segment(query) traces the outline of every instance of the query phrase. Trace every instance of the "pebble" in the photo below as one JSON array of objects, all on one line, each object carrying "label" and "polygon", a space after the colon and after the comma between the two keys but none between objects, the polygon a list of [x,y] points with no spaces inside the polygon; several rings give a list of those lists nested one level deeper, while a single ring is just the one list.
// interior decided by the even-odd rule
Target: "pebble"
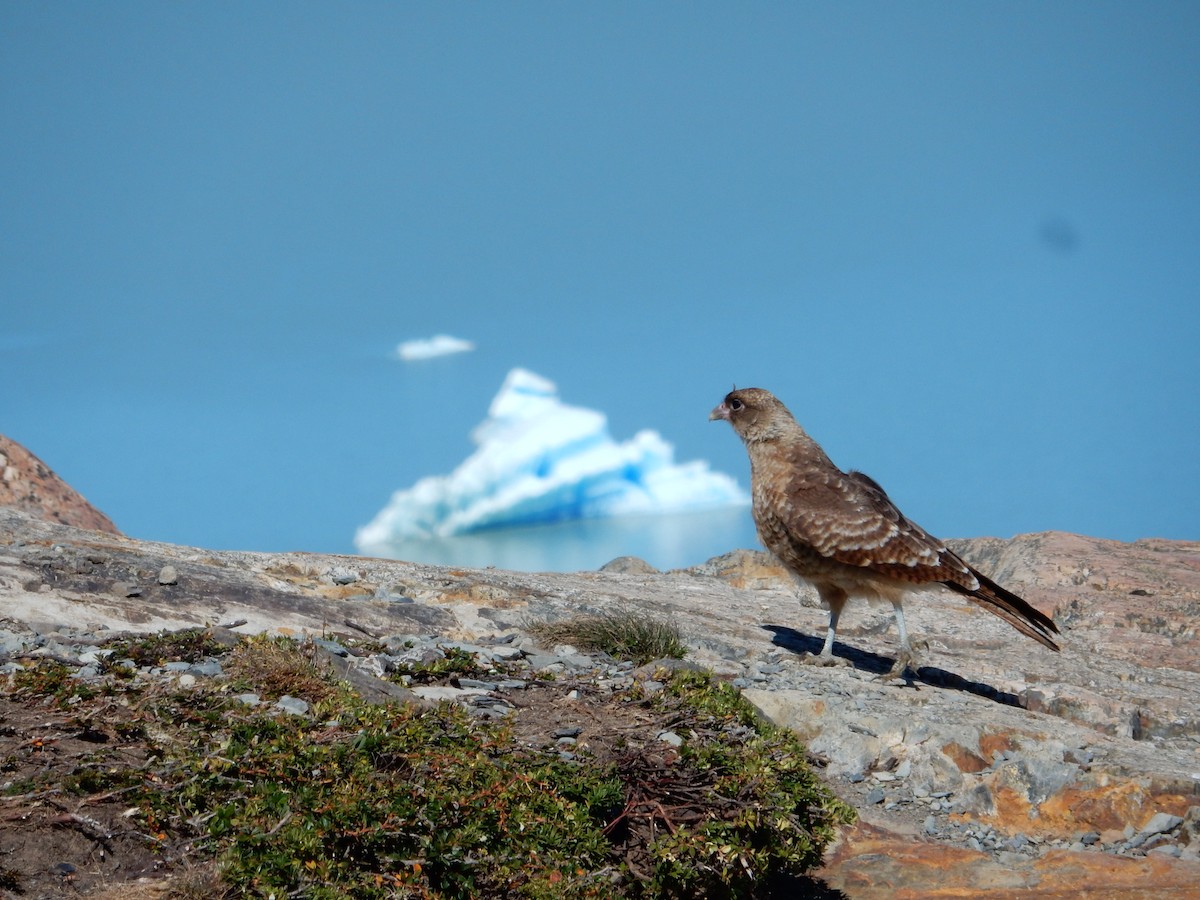
[{"label": "pebble", "polygon": [[472,678],[460,677],[456,681],[457,686],[464,689],[474,689],[486,691],[494,691],[498,690],[499,686],[497,682],[480,680]]},{"label": "pebble", "polygon": [[1178,858],[1182,856],[1182,850],[1178,845],[1172,844],[1164,844],[1148,850],[1146,855],[1163,856],[1173,858]]},{"label": "pebble", "polygon": [[344,658],[349,656],[349,652],[343,645],[336,641],[325,639],[313,639],[312,643],[328,651],[336,656]]},{"label": "pebble", "polygon": [[657,738],[673,747],[679,747],[683,744],[684,739],[674,731],[664,731],[657,734]]},{"label": "pebble", "polygon": [[1183,822],[1183,817],[1160,812],[1154,815],[1151,819],[1139,832],[1144,835],[1151,835],[1164,833],[1173,830]]},{"label": "pebble", "polygon": [[309,704],[302,699],[284,695],[275,703],[275,707],[286,713],[294,715],[306,715],[309,709]]},{"label": "pebble", "polygon": [[359,580],[358,574],[349,570],[343,569],[335,569],[330,573],[332,582],[338,585],[345,585],[354,583]]},{"label": "pebble", "polygon": [[158,584],[166,586],[178,584],[178,573],[176,569],[173,565],[165,565],[159,572],[157,578]]}]

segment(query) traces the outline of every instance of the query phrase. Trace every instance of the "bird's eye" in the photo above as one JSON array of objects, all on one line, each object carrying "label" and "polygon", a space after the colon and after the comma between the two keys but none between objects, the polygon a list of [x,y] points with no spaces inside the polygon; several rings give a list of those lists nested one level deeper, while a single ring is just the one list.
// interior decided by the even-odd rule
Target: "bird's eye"
[{"label": "bird's eye", "polygon": [[744,405],[742,401],[736,398],[733,398],[728,401],[728,407],[733,411],[737,411],[742,409]]}]

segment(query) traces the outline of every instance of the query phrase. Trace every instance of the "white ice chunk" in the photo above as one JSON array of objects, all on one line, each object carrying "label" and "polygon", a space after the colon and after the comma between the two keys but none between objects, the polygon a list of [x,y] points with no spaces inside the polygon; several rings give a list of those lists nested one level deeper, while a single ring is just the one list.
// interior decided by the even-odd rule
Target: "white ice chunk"
[{"label": "white ice chunk", "polygon": [[620,444],[609,436],[606,416],[599,412],[562,403],[554,383],[525,369],[512,369],[490,406],[488,416],[470,435],[478,448],[449,475],[424,478],[408,489],[398,491],[370,523],[358,530],[354,543],[362,553],[385,555],[392,542],[424,537],[443,537],[491,528],[586,518],[674,513],[748,504],[750,498],[731,476],[712,471],[702,459],[676,465],[673,446],[653,430],[644,430]]},{"label": "white ice chunk", "polygon": [[456,353],[471,351],[475,349],[475,344],[471,341],[443,334],[439,334],[427,339],[416,339],[403,342],[396,347],[396,356],[403,361],[419,361]]}]

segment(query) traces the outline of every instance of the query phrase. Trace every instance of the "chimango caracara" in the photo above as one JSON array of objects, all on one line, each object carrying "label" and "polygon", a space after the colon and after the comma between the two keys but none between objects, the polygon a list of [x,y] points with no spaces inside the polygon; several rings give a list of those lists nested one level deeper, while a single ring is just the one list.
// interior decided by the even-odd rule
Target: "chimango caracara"
[{"label": "chimango caracara", "polygon": [[751,388],[731,391],[712,412],[709,419],[726,419],[745,443],[751,463],[753,515],[760,540],[793,574],[815,586],[821,600],[830,610],[828,631],[821,654],[805,660],[822,665],[845,664],[831,653],[839,617],[850,596],[893,604],[901,650],[890,675],[901,676],[916,660],[905,626],[902,603],[906,595],[939,584],[965,596],[1052,650],[1060,649],[1051,636],[1059,631],[1052,619],[973,568],[925,530],[905,517],[876,482],[859,472],[840,471],[779,400],[766,390]]}]

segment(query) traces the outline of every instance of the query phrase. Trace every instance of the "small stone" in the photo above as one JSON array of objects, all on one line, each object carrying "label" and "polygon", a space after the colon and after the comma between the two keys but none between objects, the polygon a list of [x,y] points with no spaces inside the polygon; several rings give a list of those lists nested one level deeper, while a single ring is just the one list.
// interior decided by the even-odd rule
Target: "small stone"
[{"label": "small stone", "polygon": [[632,556],[622,556],[614,559],[600,567],[599,571],[607,573],[624,574],[654,574],[658,572],[656,568],[640,558]]},{"label": "small stone", "polygon": [[1183,817],[1160,812],[1155,814],[1147,824],[1140,829],[1140,833],[1144,835],[1149,835],[1165,833],[1171,831],[1183,822]]},{"label": "small stone", "polygon": [[179,676],[178,681],[179,686],[185,688],[192,688],[197,682],[196,676],[186,673]]},{"label": "small stone", "polygon": [[1153,848],[1148,851],[1147,855],[1161,856],[1172,858],[1178,858],[1182,856],[1182,850],[1178,845],[1168,843]]},{"label": "small stone", "polygon": [[662,731],[657,736],[658,739],[674,747],[680,747],[685,740],[679,735],[672,731]]},{"label": "small stone", "polygon": [[244,704],[251,707],[259,705],[261,702],[259,695],[255,693],[249,692],[235,695],[235,698]]},{"label": "small stone", "polygon": [[166,586],[169,585],[174,585],[178,583],[178,573],[175,567],[171,565],[167,565],[161,568],[157,577],[158,584]]},{"label": "small stone", "polygon": [[864,802],[868,805],[876,805],[881,803],[884,801],[885,797],[884,791],[880,788],[873,788],[867,795]]},{"label": "small stone", "polygon": [[301,699],[285,695],[278,700],[275,705],[280,710],[293,715],[303,715],[307,713],[309,709],[309,704],[305,701]]},{"label": "small stone", "polygon": [[561,738],[577,738],[582,732],[582,727],[574,726],[556,729],[551,735],[556,739]]},{"label": "small stone", "polygon": [[931,835],[936,833],[938,829],[936,817],[930,815],[924,820],[923,827],[924,832]]},{"label": "small stone", "polygon": [[521,648],[504,645],[500,645],[487,649],[492,658],[498,661],[514,661],[522,659],[525,655],[524,651]]},{"label": "small stone", "polygon": [[325,639],[313,639],[312,643],[326,650],[336,656],[344,658],[349,656],[349,652],[343,645],[336,641]]},{"label": "small stone", "polygon": [[883,782],[891,782],[896,780],[896,775],[891,772],[883,771],[878,771],[871,774],[876,781]]},{"label": "small stone", "polygon": [[466,689],[476,689],[484,691],[494,691],[498,689],[498,683],[495,682],[463,677],[457,679],[457,686]]},{"label": "small stone", "polygon": [[1079,835],[1078,841],[1086,846],[1091,846],[1095,844],[1099,841],[1101,836],[1099,832],[1093,831]]}]

